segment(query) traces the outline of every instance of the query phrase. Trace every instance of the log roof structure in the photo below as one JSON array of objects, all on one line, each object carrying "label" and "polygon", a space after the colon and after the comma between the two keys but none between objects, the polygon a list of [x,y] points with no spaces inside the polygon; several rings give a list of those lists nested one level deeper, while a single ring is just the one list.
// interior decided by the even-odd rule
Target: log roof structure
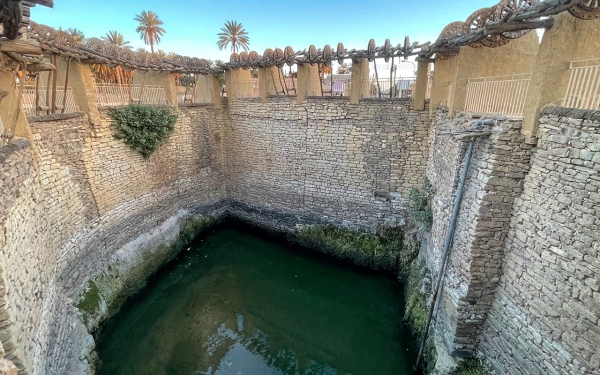
[{"label": "log roof structure", "polygon": [[[312,45],[307,49],[295,52],[291,47],[268,49],[261,55],[254,51],[250,52],[233,53],[227,62],[212,68],[206,59],[178,55],[171,59],[162,58],[157,54],[137,52],[108,43],[93,37],[80,46],[69,33],[29,21],[29,8],[38,4],[52,7],[52,0],[32,0],[28,1],[2,0],[1,19],[4,29],[4,38],[0,39],[0,50],[17,63],[26,64],[29,71],[53,69],[49,64],[42,63],[43,56],[56,55],[85,63],[104,64],[133,70],[222,75],[225,70],[245,69],[300,64],[329,64],[334,61],[342,63],[344,59],[358,60],[364,58],[371,60],[377,59],[406,58],[417,55],[417,60],[429,60],[433,57],[448,59],[457,54],[462,46],[497,48],[536,29],[552,27],[553,21],[552,16],[568,10],[575,18],[594,19],[600,16],[600,0],[502,0],[495,6],[474,11],[465,22],[457,21],[449,24],[434,43],[411,42],[407,36],[403,42],[393,46],[388,38],[382,46],[377,46],[372,38],[365,49],[346,49],[342,42],[334,49],[328,45],[321,49]],[[15,33],[14,26],[19,19],[21,34]],[[15,8],[20,10],[20,16],[15,14]]]}]

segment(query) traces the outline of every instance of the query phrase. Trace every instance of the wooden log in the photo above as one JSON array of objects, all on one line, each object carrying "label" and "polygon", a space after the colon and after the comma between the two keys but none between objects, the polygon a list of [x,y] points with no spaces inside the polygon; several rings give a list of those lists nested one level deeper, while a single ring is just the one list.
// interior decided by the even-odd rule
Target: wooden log
[{"label": "wooden log", "polygon": [[32,64],[28,64],[27,67],[27,71],[31,72],[50,71],[54,71],[57,69],[56,68],[53,64],[49,63],[34,63]]},{"label": "wooden log", "polygon": [[[24,88],[24,84],[25,80],[20,78],[19,87],[17,101],[17,105],[12,119],[7,128],[9,133],[14,133],[15,132],[19,116],[22,110],[22,99]],[[26,67],[22,63],[19,69],[23,74]],[[15,72],[17,76],[17,72]]]},{"label": "wooden log", "polygon": [[53,8],[53,0],[29,0],[29,4],[30,3],[36,4],[48,7]]},{"label": "wooden log", "polygon": [[10,40],[4,39],[0,39],[0,50],[3,52],[14,52],[23,54],[27,54],[42,55],[42,49],[40,43],[34,40],[28,39]]},{"label": "wooden log", "polygon": [[71,61],[71,59],[70,58],[67,62],[67,66],[65,76],[65,80],[63,94],[62,109],[61,113],[65,113],[66,108],[66,104],[68,88],[69,73]]},{"label": "wooden log", "polygon": [[[58,75],[56,70],[51,73],[49,73],[53,76],[52,95],[51,110],[51,114],[55,114],[57,105],[56,100],[57,102],[57,87]],[[53,63],[56,67],[57,61],[57,57],[55,54],[53,57]]]},{"label": "wooden log", "polygon": [[38,74],[36,77],[35,97],[35,112],[36,116],[39,116],[40,108],[40,96],[39,89],[41,78],[42,77]]}]

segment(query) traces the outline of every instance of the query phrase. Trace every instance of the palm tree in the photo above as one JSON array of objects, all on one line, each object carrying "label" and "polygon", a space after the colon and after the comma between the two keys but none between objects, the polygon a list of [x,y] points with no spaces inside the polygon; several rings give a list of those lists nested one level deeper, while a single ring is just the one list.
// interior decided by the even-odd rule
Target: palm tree
[{"label": "palm tree", "polygon": [[130,48],[132,47],[127,45],[131,42],[124,40],[124,36],[120,33],[115,30],[111,30],[106,34],[107,35],[100,38],[105,41],[116,45],[120,47],[126,48]]},{"label": "palm tree", "polygon": [[225,27],[221,28],[222,32],[217,34],[219,36],[219,40],[217,44],[220,50],[227,48],[230,42],[231,44],[232,53],[236,53],[239,49],[238,47],[240,47],[246,51],[248,51],[249,41],[246,30],[242,28],[242,24],[235,21],[228,21],[225,23]]},{"label": "palm tree", "polygon": [[151,11],[147,11],[143,10],[141,14],[137,15],[134,20],[139,22],[139,25],[136,30],[140,35],[140,37],[145,43],[150,45],[151,51],[154,54],[154,45],[160,43],[161,38],[166,31],[160,25],[165,24],[159,19],[157,14]]},{"label": "palm tree", "polygon": [[350,64],[344,63],[340,65],[337,70],[337,74],[349,74],[351,71],[351,66],[349,65]]},{"label": "palm tree", "polygon": [[83,32],[82,31],[75,28],[70,28],[66,30],[73,38],[78,44],[83,44],[85,41],[85,37]]}]

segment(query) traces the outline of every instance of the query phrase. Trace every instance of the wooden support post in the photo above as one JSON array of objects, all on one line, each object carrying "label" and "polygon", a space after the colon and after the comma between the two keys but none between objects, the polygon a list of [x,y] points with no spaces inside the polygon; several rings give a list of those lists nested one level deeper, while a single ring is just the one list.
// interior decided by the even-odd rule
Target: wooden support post
[{"label": "wooden support post", "polygon": [[597,37],[600,31],[600,19],[594,20],[585,20],[577,19],[566,12],[554,17],[555,25],[550,29],[545,31],[537,56],[534,63],[535,64],[524,107],[522,134],[529,140],[535,140],[538,134],[540,111],[545,105],[565,105],[561,99],[566,96],[570,75],[569,65],[572,61],[596,59],[600,59],[600,38]]},{"label": "wooden support post", "polygon": [[35,97],[35,112],[36,116],[39,116],[40,109],[39,102],[40,97],[39,96],[39,84],[41,79],[41,75],[38,73],[36,77]]},{"label": "wooden support post", "polygon": [[319,70],[317,65],[304,64],[298,65],[297,76],[297,102],[299,103],[303,101],[308,96],[321,96],[321,83],[319,74]]},{"label": "wooden support post", "polygon": [[259,68],[259,85],[260,95],[261,101],[265,101],[267,96],[271,95],[275,95],[277,94],[274,69],[279,69],[276,67],[265,67],[263,68]]},{"label": "wooden support post", "polygon": [[[55,115],[56,109],[57,92],[57,88],[58,76],[56,70],[52,72],[53,79],[52,84],[52,92],[51,113]],[[57,55],[53,55],[53,65],[57,66]]]},{"label": "wooden support post", "polygon": [[67,67],[65,75],[65,81],[63,95],[62,108],[61,113],[65,113],[68,89],[69,77],[69,73],[71,62],[71,57],[67,62]]},{"label": "wooden support post", "polygon": [[417,68],[417,74],[414,93],[413,95],[414,105],[414,109],[420,111],[425,109],[425,102],[427,90],[429,83],[429,79],[431,72],[431,65],[429,62],[425,62],[419,61]]},{"label": "wooden support post", "polygon": [[368,59],[363,58],[358,61],[353,61],[352,67],[352,71],[350,93],[350,100],[351,104],[359,104],[360,99],[365,98],[369,96],[369,64]]},{"label": "wooden support post", "polygon": [[[82,64],[74,60],[70,61],[59,59],[57,63],[57,69],[58,79],[65,82],[72,89],[73,99],[73,103],[78,110],[88,115],[89,120],[92,125],[96,125],[100,124],[100,118],[98,110],[98,101],[96,89],[92,77],[89,65]],[[65,113],[67,109],[65,106]]]}]

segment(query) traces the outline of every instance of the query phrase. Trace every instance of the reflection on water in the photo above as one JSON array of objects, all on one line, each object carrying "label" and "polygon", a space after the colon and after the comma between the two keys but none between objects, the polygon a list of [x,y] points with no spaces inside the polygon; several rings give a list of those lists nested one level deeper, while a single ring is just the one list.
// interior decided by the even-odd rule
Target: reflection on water
[{"label": "reflection on water", "polygon": [[240,228],[227,227],[199,241],[151,279],[146,289],[127,303],[120,313],[111,320],[99,338],[98,350],[101,363],[99,375],[362,375],[411,374],[412,353],[406,344],[409,337],[401,327],[402,308],[398,285],[388,279],[330,263]]}]

